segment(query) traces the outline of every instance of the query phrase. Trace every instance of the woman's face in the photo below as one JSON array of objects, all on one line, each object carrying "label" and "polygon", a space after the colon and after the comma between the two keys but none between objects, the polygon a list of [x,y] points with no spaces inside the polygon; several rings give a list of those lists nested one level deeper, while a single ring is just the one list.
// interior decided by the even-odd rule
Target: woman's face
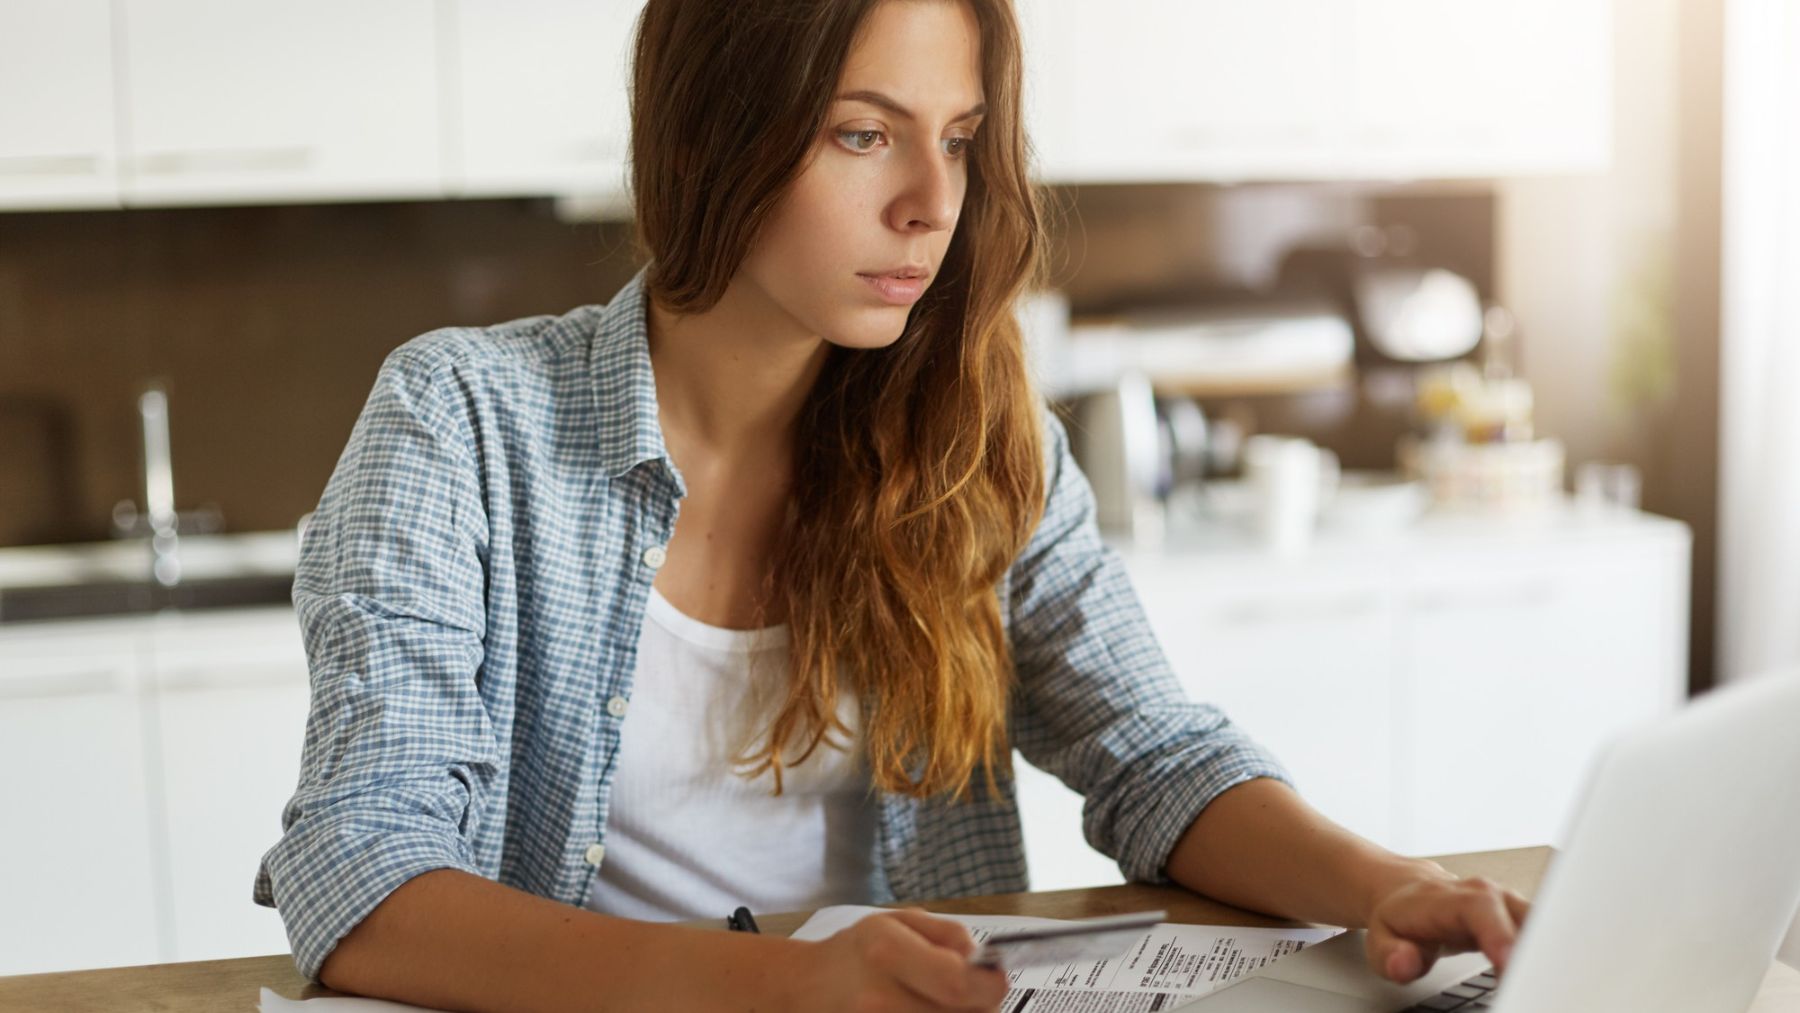
[{"label": "woman's face", "polygon": [[966,190],[973,141],[983,110],[978,26],[967,4],[953,0],[886,0],[872,10],[858,34],[811,158],[759,234],[732,284],[753,288],[775,313],[779,325],[846,347],[867,348],[886,346],[900,336],[913,303],[935,277],[957,223]]}]

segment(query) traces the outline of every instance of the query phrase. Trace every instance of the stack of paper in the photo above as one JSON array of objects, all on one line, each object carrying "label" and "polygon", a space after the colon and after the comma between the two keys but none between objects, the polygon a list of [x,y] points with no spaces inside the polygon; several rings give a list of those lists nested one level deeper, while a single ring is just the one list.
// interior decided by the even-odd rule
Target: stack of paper
[{"label": "stack of paper", "polygon": [[[1143,935],[1121,958],[1030,968],[1010,972],[1011,988],[1001,1007],[1004,1013],[1134,1013],[1165,1010],[1204,994],[1277,958],[1338,935],[1342,928],[1265,928],[1164,924]],[[819,909],[792,937],[813,941],[827,938],[864,917],[884,910],[872,907],[840,906]],[[978,944],[993,934],[1065,924],[1059,920],[1011,916],[938,915],[964,924]]]}]

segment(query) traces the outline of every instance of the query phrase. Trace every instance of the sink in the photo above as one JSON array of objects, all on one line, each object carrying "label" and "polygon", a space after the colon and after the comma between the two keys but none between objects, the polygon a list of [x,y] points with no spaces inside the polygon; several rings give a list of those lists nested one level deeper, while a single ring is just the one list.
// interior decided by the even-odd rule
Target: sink
[{"label": "sink", "polygon": [[204,609],[285,603],[289,600],[298,547],[295,531],[291,530],[182,537],[179,549],[183,578],[175,587],[162,587],[149,577],[151,554],[143,539],[99,543],[0,548],[0,623],[151,612],[167,608]]},{"label": "sink", "polygon": [[292,574],[259,575],[192,579],[168,588],[151,581],[110,581],[0,588],[0,624],[43,620],[155,612],[166,608],[205,609],[288,603],[291,595]]}]

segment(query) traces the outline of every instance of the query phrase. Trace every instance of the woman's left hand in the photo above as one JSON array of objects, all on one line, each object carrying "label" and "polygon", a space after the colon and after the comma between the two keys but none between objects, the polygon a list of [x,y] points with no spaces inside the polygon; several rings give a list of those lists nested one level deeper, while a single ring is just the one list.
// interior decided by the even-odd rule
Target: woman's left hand
[{"label": "woman's left hand", "polygon": [[1414,981],[1430,969],[1441,954],[1480,950],[1489,958],[1497,974],[1505,971],[1517,934],[1528,913],[1530,904],[1520,895],[1483,877],[1451,878],[1447,876],[1415,879],[1387,892],[1376,901],[1368,919],[1366,954],[1370,967],[1383,978],[1402,983]]}]

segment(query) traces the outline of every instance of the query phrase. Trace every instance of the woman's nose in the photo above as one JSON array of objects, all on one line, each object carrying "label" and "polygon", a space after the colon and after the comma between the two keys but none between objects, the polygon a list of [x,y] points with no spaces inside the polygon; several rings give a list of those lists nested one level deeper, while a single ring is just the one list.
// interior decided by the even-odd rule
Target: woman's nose
[{"label": "woman's nose", "polygon": [[934,145],[927,152],[912,158],[905,189],[894,202],[891,209],[892,226],[899,230],[910,232],[931,232],[949,229],[955,224],[962,200],[962,180],[955,164]]}]

